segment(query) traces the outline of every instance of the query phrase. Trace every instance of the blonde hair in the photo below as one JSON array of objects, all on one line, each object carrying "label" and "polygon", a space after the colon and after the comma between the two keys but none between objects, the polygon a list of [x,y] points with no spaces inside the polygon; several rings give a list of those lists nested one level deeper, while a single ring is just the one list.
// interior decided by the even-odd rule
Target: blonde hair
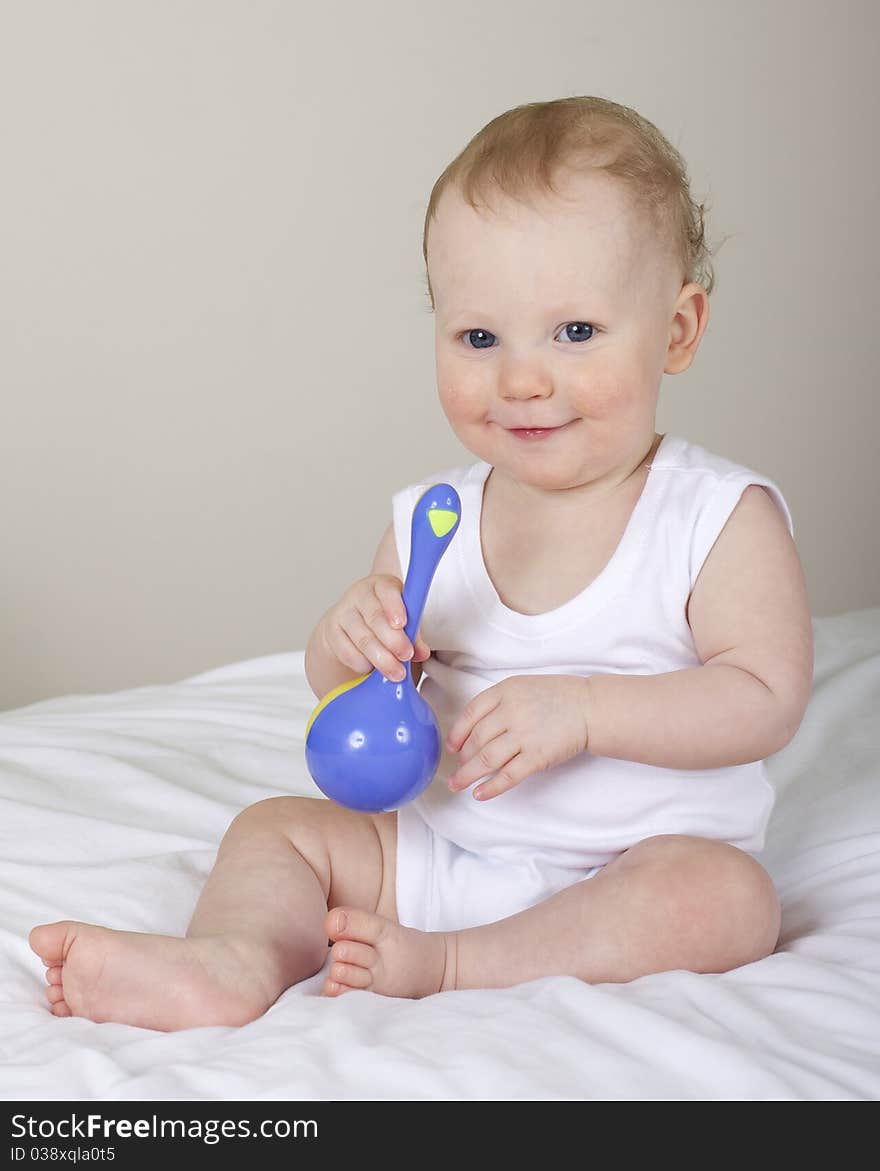
[{"label": "blonde hair", "polygon": [[595,96],[573,96],[554,100],[522,104],[502,113],[485,125],[443,171],[432,189],[425,217],[423,241],[426,281],[432,312],[435,308],[427,261],[428,232],[443,191],[453,184],[474,210],[479,210],[477,199],[493,189],[526,204],[531,193],[559,192],[552,179],[560,172],[581,167],[600,170],[625,184],[640,208],[646,210],[680,266],[684,283],[698,282],[710,293],[716,283],[705,234],[705,203],[697,204],[691,196],[686,161],[653,124],[628,106]]}]

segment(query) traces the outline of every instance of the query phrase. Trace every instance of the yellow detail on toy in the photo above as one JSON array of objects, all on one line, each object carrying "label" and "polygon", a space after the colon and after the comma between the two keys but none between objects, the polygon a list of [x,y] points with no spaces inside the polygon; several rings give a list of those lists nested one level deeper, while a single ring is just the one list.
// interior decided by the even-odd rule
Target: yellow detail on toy
[{"label": "yellow detail on toy", "polygon": [[455,524],[458,519],[458,514],[453,511],[435,508],[428,511],[427,515],[430,524],[435,536],[439,538],[445,536]]},{"label": "yellow detail on toy", "polygon": [[305,736],[308,736],[309,731],[314,721],[318,715],[331,701],[344,692],[356,686],[364,681],[372,671],[358,677],[343,683],[334,688],[323,697],[313,711],[310,717],[305,730]]}]

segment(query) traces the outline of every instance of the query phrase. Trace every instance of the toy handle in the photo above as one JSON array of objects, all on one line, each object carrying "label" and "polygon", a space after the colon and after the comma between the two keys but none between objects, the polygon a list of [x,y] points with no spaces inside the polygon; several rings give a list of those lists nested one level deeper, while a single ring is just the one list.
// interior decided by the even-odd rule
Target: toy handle
[{"label": "toy handle", "polygon": [[409,563],[402,593],[408,621],[403,631],[414,644],[430,586],[440,560],[458,528],[461,510],[460,498],[456,490],[448,484],[440,483],[427,490],[420,498],[413,512]]}]

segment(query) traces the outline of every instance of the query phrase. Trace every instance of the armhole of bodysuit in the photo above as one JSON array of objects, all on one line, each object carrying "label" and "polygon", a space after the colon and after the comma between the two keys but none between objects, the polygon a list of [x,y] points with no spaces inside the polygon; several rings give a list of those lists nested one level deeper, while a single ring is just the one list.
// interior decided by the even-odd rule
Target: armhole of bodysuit
[{"label": "armhole of bodysuit", "polygon": [[713,547],[747,487],[754,483],[766,490],[781,511],[792,536],[794,532],[792,517],[783,496],[775,484],[760,477],[750,478],[746,475],[738,476],[720,480],[715,491],[707,503],[701,510],[694,527],[691,543],[689,567],[690,589],[693,590],[700,572]]}]

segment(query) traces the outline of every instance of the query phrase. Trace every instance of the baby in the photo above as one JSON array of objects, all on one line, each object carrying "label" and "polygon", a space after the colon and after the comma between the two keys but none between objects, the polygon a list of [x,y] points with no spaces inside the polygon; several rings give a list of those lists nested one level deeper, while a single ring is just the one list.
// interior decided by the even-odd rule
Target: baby
[{"label": "baby", "polygon": [[[762,760],[790,742],[804,715],[812,680],[812,636],[804,579],[784,498],[768,478],[655,427],[661,376],[689,369],[705,331],[713,280],[703,233],[703,208],[692,201],[684,161],[655,127],[631,109],[591,96],[514,107],[485,126],[438,178],[426,212],[424,254],[435,321],[438,391],[452,430],[478,462],[434,473],[397,493],[371,568],[322,617],[307,643],[305,672],[317,698],[370,668],[402,680],[406,660],[438,718],[446,745],[435,780],[417,800],[395,812],[360,814],[323,799],[283,796],[260,801],[234,818],[184,939],[124,932],[68,921],[34,927],[29,942],[45,963],[52,1012],[165,1030],[253,1021],[292,985],[318,972],[330,958],[323,995],[359,990],[411,999],[454,989],[505,987],[544,976],[569,975],[590,983],[626,981],[673,968],[716,974],[766,957],[777,945],[781,912],[772,880],[757,860],[774,800]],[[412,510],[421,493],[438,480],[451,482],[462,497],[461,525],[436,574],[414,645],[406,638],[402,590]]]}]

